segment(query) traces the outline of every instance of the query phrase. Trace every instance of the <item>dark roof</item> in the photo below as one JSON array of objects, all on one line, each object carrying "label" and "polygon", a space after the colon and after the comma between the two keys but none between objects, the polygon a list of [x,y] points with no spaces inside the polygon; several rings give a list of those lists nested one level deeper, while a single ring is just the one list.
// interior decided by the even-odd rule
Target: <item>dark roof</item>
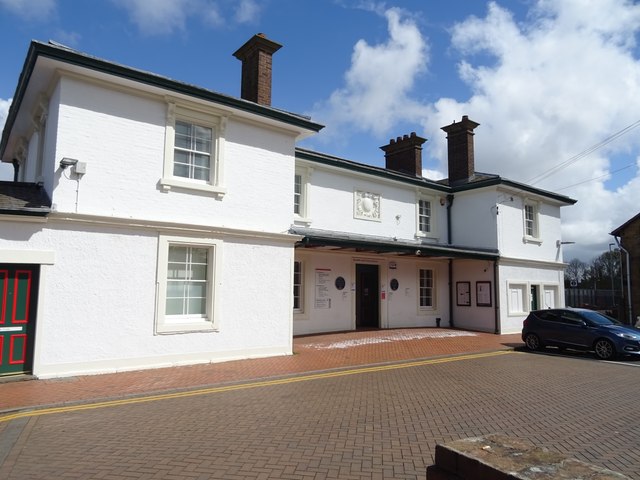
[{"label": "dark roof", "polygon": [[295,154],[297,158],[336,167],[398,181],[441,191],[445,193],[449,191],[448,187],[437,182],[426,178],[408,174],[370,165],[360,163],[326,154],[313,151],[301,148],[296,148]]},{"label": "dark roof", "polygon": [[621,236],[621,235],[626,228],[637,221],[640,220],[640,213],[639,213],[618,227],[610,233],[610,235],[617,236]]},{"label": "dark roof", "polygon": [[[516,189],[520,191],[538,195],[571,205],[575,204],[578,201],[569,197],[545,190],[541,189],[522,183],[510,180],[494,174],[475,172],[473,177],[466,182],[458,183],[450,186],[453,193],[463,191],[497,185],[504,185],[508,187]],[[440,181],[441,184],[449,185],[448,178]]]},{"label": "dark roof", "polygon": [[40,216],[46,216],[51,210],[51,202],[45,190],[41,185],[30,183],[0,181],[0,214]]},{"label": "dark roof", "polygon": [[577,200],[555,193],[503,178],[498,175],[476,172],[473,178],[466,182],[449,185],[448,179],[436,181],[417,176],[352,161],[330,155],[301,148],[296,148],[295,154],[297,158],[362,173],[369,174],[440,191],[444,193],[452,193],[497,185],[504,185],[522,191],[538,195],[571,205],[575,204]]},{"label": "dark roof", "polygon": [[349,233],[315,229],[294,226],[290,229],[290,233],[305,237],[295,246],[302,248],[336,247],[336,248],[379,253],[390,253],[400,255],[408,255],[420,257],[467,258],[490,260],[496,259],[500,256],[497,250],[461,246],[436,244],[421,240],[410,240]]},{"label": "dark roof", "polygon": [[65,63],[120,77],[209,101],[287,123],[299,127],[316,132],[322,129],[323,125],[313,122],[308,117],[288,112],[271,107],[262,105],[239,98],[226,95],[145,71],[129,67],[92,56],[86,54],[56,43],[44,43],[32,40],[23,66],[10,109],[7,116],[5,127],[0,144],[0,156],[4,154],[8,138],[8,134],[13,124],[37,61],[38,57],[47,57]]}]

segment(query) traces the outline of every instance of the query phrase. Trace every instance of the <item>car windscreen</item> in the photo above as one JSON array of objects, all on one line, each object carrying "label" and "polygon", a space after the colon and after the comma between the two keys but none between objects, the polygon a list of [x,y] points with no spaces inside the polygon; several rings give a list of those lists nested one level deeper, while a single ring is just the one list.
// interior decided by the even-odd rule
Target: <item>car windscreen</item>
[{"label": "car windscreen", "polygon": [[580,313],[584,317],[590,322],[597,325],[617,325],[621,324],[617,320],[594,311],[584,311]]}]

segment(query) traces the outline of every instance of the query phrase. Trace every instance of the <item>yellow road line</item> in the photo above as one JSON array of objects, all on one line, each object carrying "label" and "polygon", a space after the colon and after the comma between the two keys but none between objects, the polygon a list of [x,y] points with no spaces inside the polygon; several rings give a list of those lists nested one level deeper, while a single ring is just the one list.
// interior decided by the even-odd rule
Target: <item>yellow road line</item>
[{"label": "yellow road line", "polygon": [[263,387],[287,384],[352,375],[385,371],[412,367],[445,363],[489,357],[513,353],[513,351],[507,350],[451,357],[437,358],[397,364],[382,365],[373,367],[365,367],[354,369],[318,373],[293,377],[252,382],[251,383],[230,385],[153,395],[83,404],[46,408],[35,410],[17,412],[0,417],[0,423],[22,418],[102,408],[143,403],[170,399],[181,398]]}]

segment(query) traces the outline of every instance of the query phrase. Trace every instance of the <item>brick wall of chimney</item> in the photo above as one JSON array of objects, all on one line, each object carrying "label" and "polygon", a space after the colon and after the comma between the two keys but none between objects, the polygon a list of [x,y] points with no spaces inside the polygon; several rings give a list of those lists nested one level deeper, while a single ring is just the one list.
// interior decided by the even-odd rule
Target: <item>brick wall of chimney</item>
[{"label": "brick wall of chimney", "polygon": [[465,114],[460,122],[455,122],[441,129],[447,133],[448,149],[448,179],[450,184],[462,183],[468,181],[474,177],[475,169],[473,131],[479,124],[469,119]]},{"label": "brick wall of chimney", "polygon": [[390,140],[389,144],[384,146],[380,147],[385,153],[386,169],[421,177],[422,175],[422,145],[427,139],[417,136],[414,131],[409,135]]},{"label": "brick wall of chimney", "polygon": [[237,58],[242,62],[241,94],[241,98],[264,105],[270,106],[272,94],[272,55],[281,48],[281,45],[268,39],[262,34],[255,35],[233,54]]}]

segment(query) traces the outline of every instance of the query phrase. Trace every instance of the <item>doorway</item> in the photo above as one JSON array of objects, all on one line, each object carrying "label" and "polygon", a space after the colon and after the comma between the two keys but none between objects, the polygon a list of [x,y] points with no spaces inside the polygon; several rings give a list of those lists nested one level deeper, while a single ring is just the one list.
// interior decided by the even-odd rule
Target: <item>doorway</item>
[{"label": "doorway", "polygon": [[362,264],[356,264],[356,329],[367,328],[379,328],[379,315],[380,309],[379,292],[379,269],[378,265]]},{"label": "doorway", "polygon": [[531,285],[530,293],[531,295],[531,301],[530,310],[538,310],[540,307],[540,290],[538,285]]},{"label": "doorway", "polygon": [[0,376],[31,373],[33,361],[33,352],[38,286],[40,267],[31,265],[0,264]]}]

